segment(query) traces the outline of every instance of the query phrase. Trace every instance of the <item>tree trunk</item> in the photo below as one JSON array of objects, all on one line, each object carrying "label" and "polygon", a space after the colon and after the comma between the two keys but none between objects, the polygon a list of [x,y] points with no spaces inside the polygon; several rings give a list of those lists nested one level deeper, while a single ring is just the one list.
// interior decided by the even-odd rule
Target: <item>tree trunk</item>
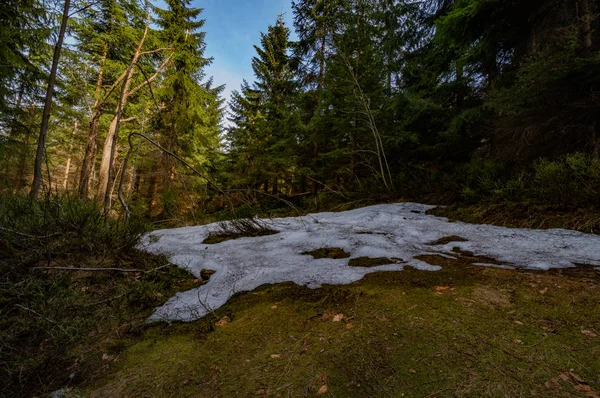
[{"label": "tree trunk", "polygon": [[156,173],[157,173],[156,166],[153,166],[150,172],[150,177],[148,189],[147,193],[148,207],[147,214],[151,216],[154,205],[154,198],[156,191],[157,180]]},{"label": "tree trunk", "polygon": [[142,48],[146,38],[149,26],[150,19],[148,15],[144,32],[125,74],[117,107],[104,143],[102,159],[99,176],[99,182],[96,197],[99,203],[104,197],[104,213],[108,215],[110,204],[110,191],[109,187],[112,180],[115,150],[118,137],[119,127],[121,116],[130,94],[129,89],[134,71],[135,66],[141,56]]},{"label": "tree trunk", "polygon": [[392,65],[391,67],[392,59],[391,50],[389,51],[387,55],[387,88],[388,94],[391,93],[392,87]]},{"label": "tree trunk", "polygon": [[30,133],[30,125],[25,134],[24,140],[23,142],[24,146],[17,175],[15,183],[15,193],[20,192],[22,181],[23,183],[23,178],[25,171],[27,156],[29,143]]},{"label": "tree trunk", "polygon": [[[22,177],[25,166],[26,159],[27,149],[29,138],[29,129],[26,129],[24,138],[22,151],[20,157],[19,167],[15,176],[14,187],[14,192],[16,193],[19,191]],[[24,83],[22,83],[18,95],[16,107],[20,114],[24,90]],[[15,128],[19,122],[17,118],[17,111],[13,116],[13,121]]]},{"label": "tree trunk", "polygon": [[101,93],[103,82],[103,69],[107,54],[107,46],[105,45],[102,55],[95,91],[95,99],[92,108],[92,116],[89,127],[87,146],[81,168],[81,174],[79,184],[79,196],[82,198],[87,198],[89,193],[89,188],[93,165],[95,161],[97,150],[97,142],[100,118],[102,114],[102,102],[103,104]]},{"label": "tree trunk", "polygon": [[115,137],[117,122],[118,118],[117,117],[118,109],[122,107],[122,99],[120,99],[115,115],[112,120],[104,143],[102,154],[102,159],[98,176],[99,180],[96,195],[96,199],[99,203],[103,201],[105,197],[109,183],[110,176],[109,175],[109,168],[112,167],[113,159],[113,143],[116,142]]},{"label": "tree trunk", "polygon": [[53,59],[49,78],[42,117],[42,121],[37,146],[37,150],[34,165],[34,176],[30,196],[33,200],[37,200],[42,184],[42,166],[45,150],[45,145],[49,123],[51,109],[57,70],[69,15],[70,0],[65,0],[60,30],[57,42],[54,49]]},{"label": "tree trunk", "polygon": [[592,42],[591,13],[589,4],[589,0],[580,0],[582,14],[581,19],[581,27],[584,45],[585,48],[588,49],[592,47]]},{"label": "tree trunk", "polygon": [[[70,169],[72,157],[72,141],[69,145],[68,156],[65,168],[65,173],[63,183],[63,188],[66,192],[67,188]],[[75,136],[77,132],[78,126],[78,121],[75,121],[73,130],[72,135]]]}]

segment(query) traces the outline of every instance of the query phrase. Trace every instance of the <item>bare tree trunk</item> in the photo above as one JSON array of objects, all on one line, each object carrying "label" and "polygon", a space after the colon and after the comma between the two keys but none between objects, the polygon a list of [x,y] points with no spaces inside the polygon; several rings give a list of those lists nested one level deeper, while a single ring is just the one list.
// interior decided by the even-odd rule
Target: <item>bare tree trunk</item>
[{"label": "bare tree trunk", "polygon": [[[16,193],[19,191],[22,177],[25,166],[26,157],[29,138],[29,129],[26,129],[24,138],[22,151],[20,155],[20,166],[17,170],[15,177],[14,186],[14,192]],[[24,83],[22,83],[18,95],[16,107],[20,113],[21,108],[24,91]],[[17,119],[17,111],[13,116],[13,121],[15,128],[19,122]]]},{"label": "bare tree trunk", "polygon": [[581,6],[582,12],[581,21],[581,25],[583,40],[585,48],[587,49],[591,48],[592,44],[592,38],[591,17],[591,13],[589,4],[589,0],[581,0]]},{"label": "bare tree trunk", "polygon": [[103,82],[103,69],[108,50],[105,44],[101,58],[98,76],[96,84],[94,105],[92,107],[92,116],[89,127],[87,146],[81,168],[81,174],[79,184],[79,196],[82,198],[86,198],[89,193],[89,188],[93,165],[95,161],[97,150],[97,143],[99,124],[101,115],[102,103],[103,103],[101,93]]},{"label": "bare tree trunk", "polygon": [[156,175],[157,169],[156,171],[156,166],[153,166],[150,172],[150,177],[149,184],[147,192],[148,206],[147,214],[149,215],[152,214],[153,206],[154,208],[154,198],[156,191],[157,179]]},{"label": "bare tree trunk", "polygon": [[28,150],[27,149],[29,145],[29,140],[30,136],[29,129],[27,129],[24,139],[23,144],[24,144],[23,153],[21,154],[21,158],[19,167],[15,183],[15,193],[19,192],[21,188],[22,183],[26,165],[27,155]]},{"label": "bare tree trunk", "polygon": [[102,159],[99,176],[99,182],[96,197],[99,202],[104,198],[104,213],[108,214],[110,203],[110,195],[109,184],[112,179],[115,149],[118,136],[119,125],[124,107],[130,94],[129,89],[134,71],[135,66],[137,63],[141,54],[143,45],[147,35],[150,20],[148,12],[148,16],[142,37],[137,47],[133,57],[126,71],[122,86],[117,108],[109,129],[104,145]]},{"label": "bare tree trunk", "polygon": [[[65,173],[63,183],[63,189],[66,191],[68,184],[69,175],[72,157],[72,141],[69,145],[68,156],[65,168]],[[78,128],[78,121],[75,121],[74,124],[72,135],[75,136],[77,132]]]},{"label": "bare tree trunk", "polygon": [[389,51],[387,55],[387,89],[388,93],[391,93],[392,87],[392,65],[391,67],[392,59],[391,50]]},{"label": "bare tree trunk", "polygon": [[131,62],[122,77],[123,81],[116,111],[110,126],[105,140],[101,165],[99,176],[99,182],[96,197],[97,201],[101,202],[104,197],[104,213],[108,214],[110,207],[110,198],[111,192],[109,188],[114,174],[114,167],[115,151],[123,110],[127,103],[129,97],[147,85],[151,84],[168,65],[173,56],[173,53],[166,57],[156,70],[155,74],[136,87],[130,90],[135,67],[143,54],[155,53],[164,50],[173,50],[170,48],[163,48],[150,51],[142,52],[143,45],[146,39],[150,22],[150,15],[149,11],[143,35],[137,47]]},{"label": "bare tree trunk", "polygon": [[42,121],[38,141],[36,156],[34,164],[34,176],[30,196],[33,200],[37,200],[42,184],[42,167],[45,150],[45,145],[48,129],[51,109],[57,70],[69,15],[70,0],[65,0],[60,30],[57,42],[54,49],[53,59],[47,89],[42,117]]}]

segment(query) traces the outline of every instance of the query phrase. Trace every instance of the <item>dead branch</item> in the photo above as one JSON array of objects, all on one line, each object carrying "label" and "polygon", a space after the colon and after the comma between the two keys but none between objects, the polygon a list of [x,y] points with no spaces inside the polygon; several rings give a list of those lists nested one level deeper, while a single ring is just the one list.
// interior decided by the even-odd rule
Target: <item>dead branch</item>
[{"label": "dead branch", "polygon": [[65,267],[33,267],[32,270],[51,270],[72,271],[95,272],[146,272],[139,269],[134,269],[112,268],[87,268]]},{"label": "dead branch", "polygon": [[167,66],[173,56],[172,52],[159,66],[156,71],[152,76],[136,87],[129,91],[128,96],[132,95],[147,85],[154,81]]},{"label": "dead branch", "polygon": [[141,52],[140,55],[145,55],[157,53],[157,52],[169,50],[172,51],[175,49],[171,47],[167,47],[165,48],[159,48],[152,50]]}]

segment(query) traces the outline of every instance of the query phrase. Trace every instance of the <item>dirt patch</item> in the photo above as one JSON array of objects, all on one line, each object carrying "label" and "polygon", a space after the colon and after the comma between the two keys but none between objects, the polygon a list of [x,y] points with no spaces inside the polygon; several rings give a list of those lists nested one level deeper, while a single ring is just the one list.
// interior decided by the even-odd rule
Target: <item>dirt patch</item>
[{"label": "dirt patch", "polygon": [[200,273],[201,279],[204,281],[208,281],[212,275],[216,273],[216,271],[209,269],[202,269]]},{"label": "dirt patch", "polygon": [[360,257],[349,260],[348,265],[355,267],[372,267],[397,263],[403,260],[398,259],[391,259],[384,257],[373,258],[369,257]]},{"label": "dirt patch", "polygon": [[459,236],[453,235],[452,236],[444,237],[432,242],[431,242],[427,244],[431,246],[444,245],[453,242],[467,242],[468,240]]},{"label": "dirt patch", "polygon": [[303,252],[302,255],[310,255],[316,259],[328,258],[335,259],[342,259],[350,257],[350,254],[346,252],[340,248],[322,248],[307,252]]}]

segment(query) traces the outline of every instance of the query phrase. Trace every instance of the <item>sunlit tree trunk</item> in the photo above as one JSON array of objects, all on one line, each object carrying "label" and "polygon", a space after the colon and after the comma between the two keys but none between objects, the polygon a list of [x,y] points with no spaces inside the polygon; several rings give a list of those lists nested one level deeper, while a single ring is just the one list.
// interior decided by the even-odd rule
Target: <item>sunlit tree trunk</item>
[{"label": "sunlit tree trunk", "polygon": [[[65,169],[65,173],[63,181],[63,188],[66,192],[66,190],[68,186],[68,182],[71,164],[72,158],[72,141],[69,145],[68,156],[66,163]],[[78,121],[75,121],[74,124],[72,135],[75,136],[77,132],[78,128]]]},{"label": "sunlit tree trunk", "polygon": [[103,69],[107,54],[107,46],[105,45],[100,62],[100,66],[96,83],[95,96],[94,104],[92,106],[92,115],[89,127],[88,137],[86,149],[81,168],[81,172],[79,184],[79,196],[82,198],[86,198],[89,193],[89,187],[92,174],[93,165],[95,161],[97,150],[97,144],[99,124],[102,106],[102,96],[101,94],[103,82]]},{"label": "sunlit tree trunk", "polygon": [[171,50],[169,49],[161,49],[145,52],[141,52],[147,36],[150,22],[150,12],[148,16],[142,37],[133,56],[132,60],[123,76],[123,80],[120,93],[119,100],[104,143],[102,159],[99,174],[99,179],[98,188],[96,196],[97,202],[104,202],[104,213],[108,214],[110,207],[110,202],[111,190],[109,189],[114,173],[113,169],[116,151],[116,147],[121,119],[124,109],[130,96],[147,85],[152,83],[167,66],[172,58],[173,53],[166,57],[158,67],[155,73],[141,84],[130,90],[133,74],[140,57],[144,54],[154,53],[161,50]]},{"label": "sunlit tree trunk", "polygon": [[68,20],[69,16],[70,0],[65,0],[64,5],[60,29],[56,45],[55,45],[51,69],[47,87],[41,126],[37,146],[36,156],[34,164],[34,176],[30,193],[30,197],[34,200],[37,200],[42,184],[42,167],[45,150],[45,144],[47,135],[53,96],[59,60]]}]

